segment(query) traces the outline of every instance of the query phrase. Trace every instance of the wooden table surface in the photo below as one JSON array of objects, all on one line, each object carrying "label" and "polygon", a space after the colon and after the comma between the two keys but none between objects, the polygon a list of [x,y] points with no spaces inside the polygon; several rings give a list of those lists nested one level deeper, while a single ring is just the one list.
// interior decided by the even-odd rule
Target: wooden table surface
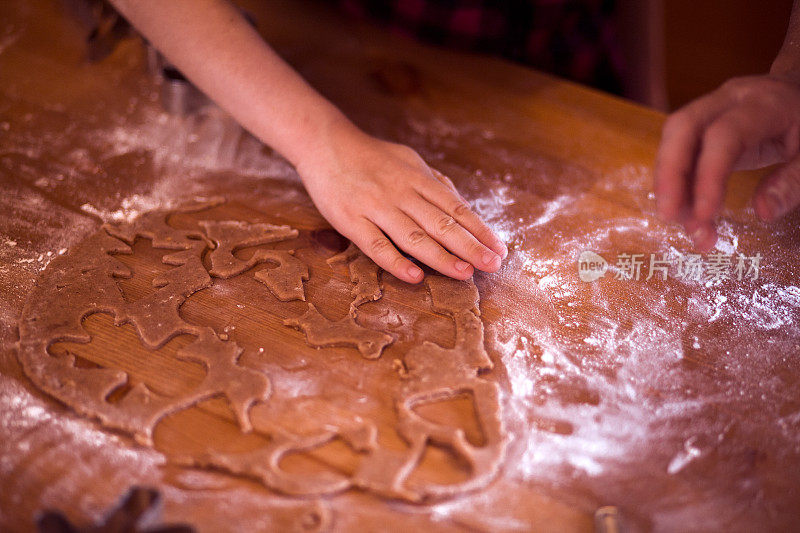
[{"label": "wooden table surface", "polygon": [[[795,252],[800,251],[797,214],[771,227],[756,222],[747,202],[760,174],[739,174],[731,180],[717,251],[733,261],[761,254],[761,272],[739,280],[615,279],[613,266],[619,254],[641,253],[646,267],[651,254],[692,253],[690,242],[679,228],[658,221],[651,192],[652,166],[663,120],[662,114],[504,61],[431,48],[346,19],[317,2],[244,2],[268,41],[314,85],[368,132],[412,146],[432,165],[451,177],[476,210],[508,241],[511,253],[500,273],[476,276],[487,350],[495,366],[485,377],[500,386],[502,415],[511,442],[498,477],[485,488],[444,502],[417,504],[396,501],[355,490],[320,498],[292,498],[224,472],[182,468],[167,459],[217,446],[240,451],[260,446],[257,436],[240,434],[233,414],[220,398],[166,418],[156,429],[154,449],[137,445],[129,436],[105,430],[48,397],[24,376],[15,354],[16,321],[38,275],[54,256],[66,253],[106,222],[115,222],[195,196],[224,195],[229,201],[211,213],[212,218],[288,224],[299,229],[308,250],[297,255],[311,267],[308,295],[328,317],[347,313],[349,288],[347,270],[329,268],[324,260],[342,248],[341,239],[313,240],[326,227],[286,162],[242,133],[215,109],[184,118],[165,115],[159,103],[161,88],[147,71],[145,48],[137,37],[123,37],[102,61],[86,60],[86,26],[73,10],[37,1],[8,3],[0,8],[0,309],[2,352],[0,359],[0,525],[25,530],[41,509],[58,509],[79,525],[99,519],[131,485],[153,486],[164,494],[163,522],[189,522],[204,530],[260,529],[554,531],[592,531],[596,509],[614,505],[630,530],[782,530],[800,519],[800,395],[798,391],[800,300]],[[248,350],[268,345],[274,356],[273,388],[291,398],[291,386],[323,388],[330,395],[366,391],[366,403],[379,400],[380,390],[355,378],[376,374],[371,363],[387,372],[413,341],[390,348],[378,362],[365,362],[352,347],[330,348],[324,358],[281,320],[300,313],[304,304],[251,301],[252,281],[235,280],[198,293],[181,310],[189,321],[225,332]],[[57,343],[51,353],[71,352],[87,365],[120,368],[155,390],[178,395],[202,379],[202,370],[173,357],[189,341],[179,336],[154,352],[142,346],[131,326],[116,326],[107,314],[86,318],[90,344]],[[386,275],[382,307],[366,308],[364,320],[379,321],[385,312],[414,318],[413,338],[449,344],[453,327],[423,307],[424,287],[407,287]],[[134,300],[151,291],[164,254],[140,238],[132,256],[118,256],[136,275],[119,283],[125,297]],[[286,469],[353,472],[359,458],[342,446],[333,445],[296,458]],[[465,474],[447,453],[434,451],[416,474],[422,479],[453,483]],[[588,284],[579,279],[575,261],[582,250],[596,251],[613,265],[608,276]],[[481,439],[468,401],[428,415],[463,427],[471,440]],[[323,368],[330,357],[330,374],[320,383],[297,382],[298,358]],[[382,431],[390,432],[396,416],[390,407],[374,416]],[[196,224],[199,215],[177,215],[173,224]]]}]

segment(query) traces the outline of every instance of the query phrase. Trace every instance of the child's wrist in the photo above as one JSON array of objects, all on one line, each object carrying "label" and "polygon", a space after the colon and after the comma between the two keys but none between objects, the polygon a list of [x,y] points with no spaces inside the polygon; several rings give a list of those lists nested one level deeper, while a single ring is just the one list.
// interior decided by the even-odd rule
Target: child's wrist
[{"label": "child's wrist", "polygon": [[358,153],[358,147],[371,138],[342,114],[338,112],[338,116],[334,115],[321,120],[312,126],[308,135],[301,144],[301,147],[294,158],[290,158],[290,162],[294,165],[304,182],[310,177],[321,177],[327,174],[326,169],[332,169],[338,165],[340,154],[350,152]]}]

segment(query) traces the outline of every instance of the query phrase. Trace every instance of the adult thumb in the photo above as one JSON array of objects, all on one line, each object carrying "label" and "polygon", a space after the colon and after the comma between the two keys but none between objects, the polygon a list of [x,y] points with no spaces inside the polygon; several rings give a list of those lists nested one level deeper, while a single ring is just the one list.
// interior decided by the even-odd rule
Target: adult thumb
[{"label": "adult thumb", "polygon": [[787,163],[777,169],[762,180],[755,192],[753,203],[756,214],[763,220],[770,222],[775,221],[789,213],[800,205],[800,154]]}]

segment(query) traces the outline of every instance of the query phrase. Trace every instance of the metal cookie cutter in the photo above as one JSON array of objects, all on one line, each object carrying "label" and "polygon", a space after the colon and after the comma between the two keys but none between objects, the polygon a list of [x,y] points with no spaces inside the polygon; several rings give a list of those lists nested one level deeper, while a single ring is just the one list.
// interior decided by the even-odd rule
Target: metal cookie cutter
[{"label": "metal cookie cutter", "polygon": [[165,59],[151,44],[147,42],[147,61],[148,71],[160,81],[160,97],[162,105],[167,112],[174,115],[185,116],[193,113],[209,103],[210,101],[203,93],[184,77],[182,73]]}]

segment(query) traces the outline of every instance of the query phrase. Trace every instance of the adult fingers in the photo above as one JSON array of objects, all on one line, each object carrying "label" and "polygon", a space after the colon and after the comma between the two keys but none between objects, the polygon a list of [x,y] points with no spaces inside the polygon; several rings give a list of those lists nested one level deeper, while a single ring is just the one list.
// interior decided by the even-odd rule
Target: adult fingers
[{"label": "adult fingers", "polygon": [[380,213],[374,221],[392,240],[399,247],[409,254],[443,274],[461,280],[469,278],[473,273],[473,266],[448,252],[411,218],[399,209],[391,209]]},{"label": "adult fingers", "polygon": [[727,91],[720,89],[709,95],[699,98],[671,115],[665,123],[655,166],[655,189],[658,213],[666,220],[676,220],[688,204],[690,193],[689,184],[692,180],[697,155],[699,150],[702,132],[706,125],[731,104],[732,100]]},{"label": "adult fingers", "polygon": [[345,234],[354,243],[379,266],[399,279],[411,283],[417,283],[423,279],[423,271],[411,261],[400,253],[383,232],[373,222],[361,217]]},{"label": "adult fingers", "polygon": [[698,222],[710,221],[718,211],[722,203],[726,184],[729,176],[742,156],[757,146],[768,145],[774,137],[781,135],[784,128],[780,119],[766,114],[764,109],[756,105],[745,105],[727,111],[714,120],[703,133],[702,144],[697,162],[694,189],[694,216]]},{"label": "adult fingers", "polygon": [[685,225],[686,232],[689,234],[697,251],[706,252],[712,249],[715,245],[718,238],[718,234],[715,225],[710,221],[699,222],[689,219]]},{"label": "adult fingers", "polygon": [[461,197],[452,184],[448,185],[437,177],[437,181],[428,180],[425,185],[419,188],[418,193],[426,200],[450,216],[461,226],[478,240],[501,257],[505,258],[508,254],[507,247],[491,229],[471,208],[468,202]]},{"label": "adult fingers", "polygon": [[435,240],[452,253],[470,263],[475,267],[488,272],[494,272],[500,268],[501,257],[496,253],[480,242],[451,216],[421,197],[417,197],[416,201],[404,203],[402,210],[418,224]]},{"label": "adult fingers", "polygon": [[766,221],[775,221],[800,206],[800,156],[798,156],[766,177],[759,185],[754,196],[754,207],[758,216]]}]

